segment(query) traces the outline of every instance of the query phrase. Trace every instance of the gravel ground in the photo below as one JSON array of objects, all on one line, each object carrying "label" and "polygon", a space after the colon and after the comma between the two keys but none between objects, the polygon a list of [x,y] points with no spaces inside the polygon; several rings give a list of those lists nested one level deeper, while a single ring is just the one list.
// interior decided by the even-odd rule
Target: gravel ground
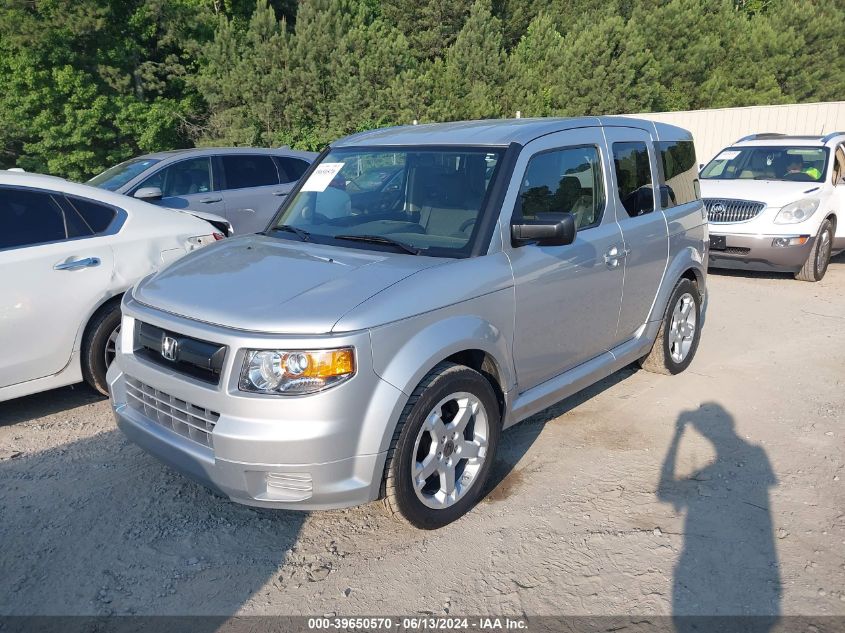
[{"label": "gravel ground", "polygon": [[845,615],[845,269],[845,256],[839,256],[821,284],[800,283],[782,275],[712,274],[709,318],[697,357],[686,373],[670,378],[628,368],[505,433],[490,494],[468,517],[437,532],[418,532],[391,521],[379,503],[349,510],[309,514],[249,509],[222,499],[174,473],[124,439],[115,428],[107,402],[80,385],[0,404],[0,613],[5,614],[528,614],[622,614],[719,613]]}]

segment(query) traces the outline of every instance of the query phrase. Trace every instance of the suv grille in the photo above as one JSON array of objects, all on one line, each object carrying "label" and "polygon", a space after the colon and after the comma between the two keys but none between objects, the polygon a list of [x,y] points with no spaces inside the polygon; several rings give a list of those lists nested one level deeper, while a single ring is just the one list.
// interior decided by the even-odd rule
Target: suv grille
[{"label": "suv grille", "polygon": [[152,421],[187,438],[205,446],[212,447],[211,435],[220,414],[192,404],[149,386],[136,379],[126,376],[127,405],[143,414]]},{"label": "suv grille", "polygon": [[761,202],[731,199],[704,198],[703,201],[708,214],[708,220],[712,223],[731,223],[748,221],[754,218],[765,208],[765,204]]},{"label": "suv grille", "polygon": [[[137,322],[135,329],[134,352],[136,356],[169,369],[213,385],[218,385],[227,348],[225,346],[176,333],[142,322]],[[167,359],[163,356],[165,339],[170,339],[172,346],[172,358]]]}]

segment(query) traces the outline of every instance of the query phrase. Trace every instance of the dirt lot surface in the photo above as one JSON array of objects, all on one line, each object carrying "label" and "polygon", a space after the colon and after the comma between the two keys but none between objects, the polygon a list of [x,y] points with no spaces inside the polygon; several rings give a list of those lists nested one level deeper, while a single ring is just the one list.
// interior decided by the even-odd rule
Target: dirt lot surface
[{"label": "dirt lot surface", "polygon": [[115,428],[108,404],[81,385],[0,404],[0,614],[490,614],[617,614],[722,613],[845,614],[845,257],[839,256],[824,281],[815,285],[776,275],[712,274],[709,317],[697,358],[687,372],[674,378],[626,369],[505,433],[492,492],[468,517],[438,532],[418,532],[393,522],[378,503],[350,510],[307,514],[249,509],[226,501],[174,473],[127,441]]}]

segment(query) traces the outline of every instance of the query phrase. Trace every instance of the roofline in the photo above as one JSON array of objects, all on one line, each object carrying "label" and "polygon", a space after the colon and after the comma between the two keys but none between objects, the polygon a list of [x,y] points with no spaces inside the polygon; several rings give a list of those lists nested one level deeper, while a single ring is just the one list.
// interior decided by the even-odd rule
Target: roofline
[{"label": "roofline", "polygon": [[803,140],[815,140],[825,145],[837,137],[841,136],[845,136],[845,131],[830,132],[826,135],[810,135],[790,134],[770,132],[757,133],[745,136],[734,142],[739,143],[751,141],[772,140],[786,140],[790,139]]}]

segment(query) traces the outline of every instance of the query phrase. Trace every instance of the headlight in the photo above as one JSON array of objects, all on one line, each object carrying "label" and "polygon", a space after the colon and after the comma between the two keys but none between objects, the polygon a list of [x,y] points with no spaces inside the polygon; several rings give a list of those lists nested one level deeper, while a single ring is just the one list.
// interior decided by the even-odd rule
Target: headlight
[{"label": "headlight", "polygon": [[818,209],[820,202],[819,198],[811,198],[797,201],[784,206],[774,219],[774,223],[779,224],[790,224],[802,222],[806,220]]},{"label": "headlight", "polygon": [[239,389],[243,391],[283,395],[299,395],[317,392],[338,384],[352,377],[355,372],[355,361],[353,348],[340,348],[336,349],[307,351],[293,350],[248,350],[245,359],[239,382]]}]

